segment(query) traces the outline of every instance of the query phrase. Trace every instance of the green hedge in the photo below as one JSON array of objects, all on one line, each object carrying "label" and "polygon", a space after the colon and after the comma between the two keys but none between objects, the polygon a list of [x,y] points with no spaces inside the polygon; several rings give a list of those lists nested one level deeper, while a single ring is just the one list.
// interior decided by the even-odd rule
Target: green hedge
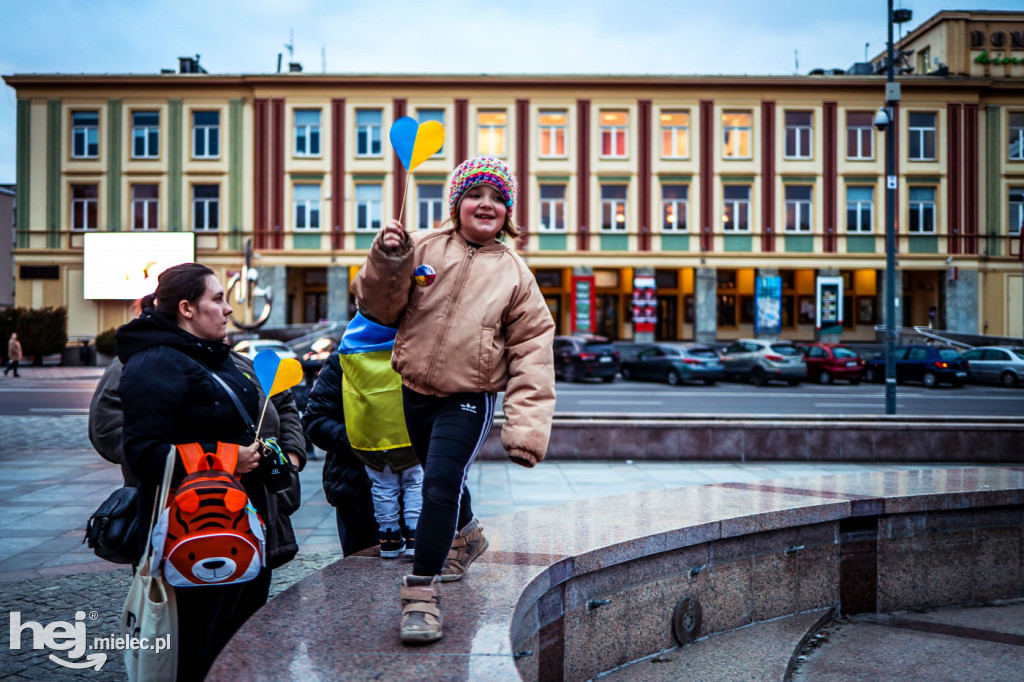
[{"label": "green hedge", "polygon": [[67,309],[63,307],[48,307],[40,309],[14,308],[0,309],[0,351],[6,359],[7,349],[7,342],[12,332],[16,332],[21,343],[24,357],[32,357],[35,365],[41,364],[43,356],[61,352],[67,344]]},{"label": "green hedge", "polygon": [[111,328],[102,332],[95,337],[95,347],[97,352],[109,357],[113,357],[116,353],[116,342],[115,338],[116,328]]}]

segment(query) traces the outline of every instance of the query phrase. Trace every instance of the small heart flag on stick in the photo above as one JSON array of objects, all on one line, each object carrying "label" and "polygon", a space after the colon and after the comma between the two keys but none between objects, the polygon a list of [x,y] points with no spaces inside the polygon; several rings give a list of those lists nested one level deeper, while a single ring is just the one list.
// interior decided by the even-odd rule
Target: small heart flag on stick
[{"label": "small heart flag on stick", "polygon": [[439,151],[443,146],[445,134],[443,125],[437,121],[427,121],[420,123],[410,117],[406,116],[396,120],[391,127],[389,137],[394,150],[407,172],[405,185],[403,191],[403,198],[398,218],[399,222],[404,212],[404,207],[410,175],[419,165]]},{"label": "small heart flag on stick", "polygon": [[[253,363],[257,379],[266,396],[268,403],[271,397],[291,388],[301,382],[303,375],[301,363],[296,358],[282,358],[272,350],[268,349],[260,352],[255,356]],[[256,430],[258,440],[259,433],[266,410],[266,403],[265,401]]]}]

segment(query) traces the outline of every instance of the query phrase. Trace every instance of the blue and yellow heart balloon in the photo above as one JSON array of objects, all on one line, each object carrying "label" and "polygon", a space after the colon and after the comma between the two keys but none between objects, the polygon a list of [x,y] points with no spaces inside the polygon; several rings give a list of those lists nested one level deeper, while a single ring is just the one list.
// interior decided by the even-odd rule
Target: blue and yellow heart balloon
[{"label": "blue and yellow heart balloon", "polygon": [[253,363],[256,376],[265,394],[269,398],[299,384],[303,377],[303,370],[300,362],[294,358],[282,358],[272,350],[268,349],[260,352],[255,356]]},{"label": "blue and yellow heart balloon", "polygon": [[406,170],[410,173],[423,162],[438,152],[443,146],[445,134],[443,125],[437,121],[427,121],[420,123],[409,116],[398,118],[391,127],[389,135],[392,146]]}]

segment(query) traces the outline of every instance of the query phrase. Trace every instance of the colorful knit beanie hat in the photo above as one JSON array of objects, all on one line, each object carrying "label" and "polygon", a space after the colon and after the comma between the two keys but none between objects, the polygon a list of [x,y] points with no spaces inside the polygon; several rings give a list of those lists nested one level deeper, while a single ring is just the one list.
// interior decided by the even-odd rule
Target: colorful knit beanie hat
[{"label": "colorful knit beanie hat", "polygon": [[464,161],[454,171],[452,175],[449,190],[449,213],[454,218],[460,200],[465,191],[474,186],[481,184],[487,184],[496,188],[501,194],[510,212],[515,204],[516,188],[515,181],[509,168],[505,163],[494,157],[481,156]]}]

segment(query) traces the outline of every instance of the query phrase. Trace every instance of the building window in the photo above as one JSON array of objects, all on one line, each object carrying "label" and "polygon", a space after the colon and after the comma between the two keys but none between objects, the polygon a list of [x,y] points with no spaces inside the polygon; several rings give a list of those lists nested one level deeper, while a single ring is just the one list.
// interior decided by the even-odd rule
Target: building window
[{"label": "building window", "polygon": [[1024,112],[1011,112],[1009,115],[1009,156],[1010,160],[1024,160]]},{"label": "building window", "polygon": [[321,119],[321,111],[317,109],[313,110],[298,109],[294,111],[295,129],[295,138],[294,155],[308,157],[319,156],[321,152],[321,133],[320,129]]},{"label": "building window", "polygon": [[1008,232],[1012,235],[1020,235],[1024,221],[1024,187],[1011,187],[1009,190]]},{"label": "building window", "polygon": [[132,113],[132,158],[157,158],[159,154],[159,111],[137,111]]},{"label": "building window", "polygon": [[[417,117],[419,124],[428,121],[435,121],[444,125],[445,117],[445,113],[444,109],[436,108],[424,108],[420,109],[417,109]],[[436,158],[443,155],[443,144],[441,148],[430,158]]]},{"label": "building window", "polygon": [[197,231],[216,231],[219,227],[219,185],[213,184],[197,184],[192,186],[193,224],[193,229]]},{"label": "building window", "polygon": [[847,197],[847,233],[873,233],[873,187],[867,186],[849,186],[846,191]]},{"label": "building window", "polygon": [[601,156],[611,158],[623,158],[627,157],[628,141],[628,112],[622,111],[606,111],[601,113],[600,118],[601,122],[600,126]]},{"label": "building window", "polygon": [[378,157],[382,155],[381,131],[382,127],[382,111],[378,109],[362,109],[356,111],[356,157]]},{"label": "building window", "polygon": [[662,185],[662,227],[663,231],[681,232],[688,231],[687,220],[688,185]]},{"label": "building window", "polygon": [[733,159],[746,158],[751,158],[751,114],[740,112],[726,112],[722,114],[723,138],[723,158]]},{"label": "building window", "polygon": [[926,75],[931,72],[932,68],[931,62],[930,47],[924,47],[918,50],[916,57],[917,64],[916,73],[919,75]]},{"label": "building window", "polygon": [[477,118],[478,128],[478,147],[480,155],[489,155],[499,157],[504,157],[506,153],[506,136],[507,114],[503,111],[480,111]]},{"label": "building window", "polygon": [[294,188],[294,221],[296,230],[319,230],[321,222],[321,186],[313,184],[296,184]]},{"label": "building window", "polygon": [[785,112],[785,157],[795,159],[811,159],[812,121],[812,112]]},{"label": "building window", "polygon": [[786,215],[786,232],[809,233],[811,229],[811,208],[812,186],[788,185],[785,187]]},{"label": "building window", "polygon": [[131,189],[132,217],[132,230],[156,230],[158,226],[158,185],[133,185]]},{"label": "building window", "polygon": [[936,115],[932,113],[910,113],[908,130],[909,142],[909,160],[935,160],[936,122]]},{"label": "building window", "polygon": [[418,184],[417,188],[418,196],[418,229],[422,230],[441,227],[443,217],[443,184]]},{"label": "building window", "polygon": [[84,231],[97,229],[98,203],[98,184],[76,184],[71,186],[71,226],[72,230]]},{"label": "building window", "polygon": [[563,158],[567,155],[566,146],[567,122],[567,113],[563,111],[540,111],[539,116],[540,158]]},{"label": "building window", "polygon": [[724,204],[722,218],[724,232],[750,232],[750,186],[744,185],[728,185],[723,187]]},{"label": "building window", "polygon": [[873,143],[874,139],[873,124],[873,114],[869,112],[847,112],[847,159],[869,160],[874,158]]},{"label": "building window", "polygon": [[364,184],[356,186],[356,230],[377,230],[381,229],[382,201],[382,186],[378,184]]},{"label": "building window", "polygon": [[540,215],[539,224],[541,232],[564,232],[566,228],[566,186],[561,184],[556,185],[540,184]]},{"label": "building window", "polygon": [[98,158],[98,127],[99,115],[97,111],[78,111],[72,113],[72,158]]},{"label": "building window", "polygon": [[671,112],[667,111],[660,114],[661,128],[661,158],[689,158],[688,144],[689,126],[689,112]]},{"label": "building window", "polygon": [[908,232],[914,234],[934,234],[936,230],[935,221],[935,187],[910,187],[909,192],[909,219]]},{"label": "building window", "polygon": [[219,158],[219,111],[195,111],[193,115],[193,158]]},{"label": "building window", "polygon": [[627,228],[627,185],[601,185],[601,205],[602,209],[601,218],[601,229],[605,231],[618,231],[625,232]]}]

